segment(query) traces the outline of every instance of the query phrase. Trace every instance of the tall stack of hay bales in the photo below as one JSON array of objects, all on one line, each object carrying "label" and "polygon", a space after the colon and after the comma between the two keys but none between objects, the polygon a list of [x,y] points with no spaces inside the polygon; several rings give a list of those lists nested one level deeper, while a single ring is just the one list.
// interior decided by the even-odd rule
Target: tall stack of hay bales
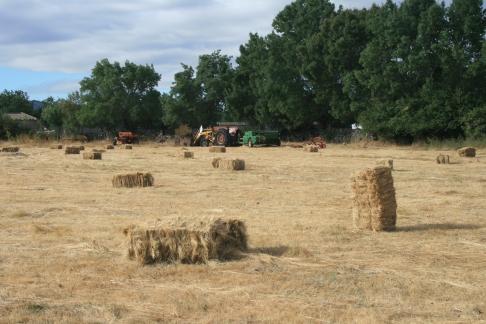
[{"label": "tall stack of hay bales", "polygon": [[209,152],[212,153],[226,153],[226,147],[218,146],[213,146],[209,148]]},{"label": "tall stack of hay bales", "polygon": [[145,265],[159,263],[173,263],[178,262],[186,264],[194,264],[207,263],[209,259],[227,260],[238,256],[241,252],[245,252],[248,248],[246,227],[243,221],[235,220],[223,220],[219,219],[210,225],[209,229],[205,231],[192,230],[188,229],[166,229],[162,228],[144,229],[133,227],[124,230],[124,234],[128,237],[128,255],[130,259],[138,261],[141,265]]},{"label": "tall stack of hay bales", "polygon": [[212,164],[213,168],[224,170],[228,170],[237,171],[245,170],[245,161],[240,159],[229,159],[215,158],[212,160]]},{"label": "tall stack of hay bales", "polygon": [[84,153],[83,154],[83,159],[86,160],[102,160],[102,153],[100,152],[86,152]]},{"label": "tall stack of hay bales", "polygon": [[112,182],[113,187],[118,188],[150,187],[154,185],[154,177],[149,173],[137,173],[135,174],[117,175],[113,177]]},{"label": "tall stack of hay bales", "polygon": [[357,174],[352,178],[353,200],[353,217],[354,225],[357,229],[377,231],[391,231],[395,230],[397,215],[397,207],[392,172],[389,167],[379,166],[378,167],[367,169]]},{"label": "tall stack of hay bales", "polygon": [[381,160],[377,160],[376,163],[377,166],[384,166],[389,167],[392,171],[394,168],[394,160],[390,159],[379,159]]},{"label": "tall stack of hay bales", "polygon": [[66,147],[65,152],[66,155],[80,154],[80,150],[81,151],[79,147],[68,147],[70,146]]},{"label": "tall stack of hay bales", "polygon": [[476,157],[476,149],[471,147],[465,147],[458,150],[458,153],[460,157],[467,157],[472,158]]},{"label": "tall stack of hay bales", "polygon": [[438,164],[450,164],[450,159],[449,155],[443,155],[441,154],[437,156],[436,160]]},{"label": "tall stack of hay bales", "polygon": [[21,150],[20,149],[19,147],[3,147],[1,150],[1,152],[8,153],[17,153]]}]

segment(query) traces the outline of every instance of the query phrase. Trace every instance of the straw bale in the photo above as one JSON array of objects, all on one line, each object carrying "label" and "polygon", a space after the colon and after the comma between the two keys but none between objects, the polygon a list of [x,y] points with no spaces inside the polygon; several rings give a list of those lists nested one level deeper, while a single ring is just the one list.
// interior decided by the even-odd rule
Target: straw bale
[{"label": "straw bale", "polygon": [[226,147],[218,146],[213,146],[209,148],[209,152],[212,153],[226,153]]},{"label": "straw bale", "polygon": [[65,152],[65,154],[71,155],[74,154],[80,154],[80,148],[78,147],[66,147]]},{"label": "straw bale", "polygon": [[201,232],[184,229],[151,229],[147,230],[141,229],[131,228],[124,231],[125,235],[129,237],[128,251],[128,255],[130,259],[138,261],[141,265],[145,265],[159,263],[173,263],[178,262],[186,264],[194,264],[207,263],[209,256],[208,241],[205,233]]},{"label": "straw bale", "polygon": [[307,152],[315,153],[319,152],[319,147],[314,145],[307,145],[304,147],[304,151]]},{"label": "straw bale", "polygon": [[86,150],[85,149],[85,147],[83,146],[79,146],[79,150],[82,151]]},{"label": "straw bale", "polygon": [[113,150],[114,148],[114,146],[112,145],[107,145],[106,148],[108,150]]},{"label": "straw bale", "polygon": [[128,150],[132,150],[133,149],[132,145],[126,145],[125,144],[124,149]]},{"label": "straw bale", "polygon": [[102,153],[100,152],[86,152],[84,153],[83,154],[83,159],[86,160],[102,160]]},{"label": "straw bale", "polygon": [[194,157],[194,153],[189,151],[183,151],[182,153],[182,157],[186,159],[193,159]]},{"label": "straw bale", "polygon": [[450,164],[450,159],[449,155],[445,155],[439,154],[441,155],[437,156],[436,160],[438,164]]},{"label": "straw bale", "polygon": [[458,150],[458,152],[459,156],[464,157],[469,157],[473,158],[476,157],[476,149],[471,147],[465,147]]},{"label": "straw bale", "polygon": [[63,149],[63,145],[61,144],[57,144],[59,145],[54,145],[50,146],[50,149],[54,149],[59,150]]},{"label": "straw bale", "polygon": [[245,223],[239,220],[226,220],[218,219],[207,224],[204,224],[204,228],[193,229],[187,228],[168,229],[164,227],[157,227],[149,229],[143,229],[132,226],[124,230],[124,234],[128,237],[128,257],[133,260],[137,260],[142,265],[146,265],[158,263],[173,263],[196,264],[207,263],[209,259],[228,260],[240,256],[242,252],[248,251],[248,239]]},{"label": "straw bale", "polygon": [[20,148],[18,147],[3,147],[1,150],[1,152],[12,153],[16,153],[20,151]]},{"label": "straw bale", "polygon": [[245,161],[240,159],[226,159],[216,158],[212,160],[212,166],[215,168],[225,170],[231,170],[236,171],[245,170]]},{"label": "straw bale", "polygon": [[354,226],[359,229],[377,231],[392,231],[395,229],[397,216],[396,212],[397,208],[394,185],[391,169],[389,167],[379,166],[374,168],[365,170],[354,176],[352,180],[353,198],[353,216]]},{"label": "straw bale", "polygon": [[135,173],[137,174],[118,175],[114,176],[112,180],[113,187],[117,188],[126,187],[124,188],[145,187],[150,187],[154,185],[154,177],[149,173]]},{"label": "straw bale", "polygon": [[92,149],[92,152],[99,153],[105,153],[106,151],[107,150],[99,149]]},{"label": "straw bale", "polygon": [[377,166],[384,166],[389,167],[392,171],[394,168],[394,160],[390,159],[379,159],[381,160],[377,160],[376,163]]}]

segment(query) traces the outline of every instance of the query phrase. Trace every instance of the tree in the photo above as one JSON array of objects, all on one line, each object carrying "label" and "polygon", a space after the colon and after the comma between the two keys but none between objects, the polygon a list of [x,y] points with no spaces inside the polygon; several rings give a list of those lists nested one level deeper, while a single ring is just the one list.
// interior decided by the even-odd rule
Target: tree
[{"label": "tree", "polygon": [[110,130],[131,129],[155,129],[162,126],[162,109],[160,103],[160,93],[155,89],[161,78],[152,65],[137,65],[127,61],[122,67],[118,62],[110,63],[106,58],[96,63],[90,77],[83,79],[80,83],[80,92],[81,110],[79,114],[79,120],[81,125],[89,127],[98,127]]},{"label": "tree", "polygon": [[33,109],[27,93],[23,91],[19,90],[4,90],[0,95],[0,114],[9,113],[18,113],[23,112],[29,114],[33,114]]},{"label": "tree", "polygon": [[62,99],[54,100],[53,98],[49,98],[44,101],[45,106],[42,112],[41,117],[42,121],[50,127],[56,130],[58,134],[63,132],[72,133],[77,133],[80,127],[79,116],[81,108],[80,94],[77,92],[69,94],[67,99]]}]

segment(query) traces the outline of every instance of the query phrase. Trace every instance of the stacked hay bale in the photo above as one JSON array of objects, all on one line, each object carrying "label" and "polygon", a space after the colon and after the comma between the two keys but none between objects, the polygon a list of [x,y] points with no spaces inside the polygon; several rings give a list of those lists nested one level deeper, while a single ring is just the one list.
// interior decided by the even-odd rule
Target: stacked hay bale
[{"label": "stacked hay bale", "polygon": [[186,159],[193,159],[194,157],[194,153],[190,151],[184,151],[186,150],[182,151],[182,157]]},{"label": "stacked hay bale", "polygon": [[476,157],[476,149],[471,147],[465,147],[458,150],[458,153],[460,157],[467,157],[472,158]]},{"label": "stacked hay bale", "polygon": [[119,188],[126,187],[124,188],[145,187],[150,187],[154,185],[154,177],[149,173],[135,173],[137,174],[118,175],[114,176],[112,180],[112,184],[114,188]]},{"label": "stacked hay bale", "polygon": [[319,147],[314,145],[307,145],[304,147],[304,151],[307,152],[315,153],[319,152]]},{"label": "stacked hay bale", "polygon": [[238,171],[245,170],[245,161],[240,159],[229,159],[215,158],[212,160],[212,164],[213,168],[219,169],[226,170]]},{"label": "stacked hay bale", "polygon": [[100,152],[86,152],[84,153],[83,154],[83,159],[86,160],[102,160],[102,153]]},{"label": "stacked hay bale", "polygon": [[376,163],[377,166],[384,166],[389,167],[392,171],[394,168],[394,160],[390,159],[380,159],[382,160],[377,160]]},{"label": "stacked hay bale", "polygon": [[243,221],[235,220],[225,221],[218,218],[206,231],[202,231],[187,229],[166,229],[162,228],[148,229],[143,229],[131,227],[123,231],[128,238],[128,257],[133,260],[137,260],[141,265],[145,265],[159,263],[173,263],[178,262],[186,264],[195,264],[206,263],[211,259],[227,260],[233,258],[246,251],[248,247],[246,227]]},{"label": "stacked hay bale", "polygon": [[8,153],[17,153],[21,150],[20,149],[19,147],[3,147],[1,150],[1,152]]},{"label": "stacked hay bale", "polygon": [[226,153],[226,147],[217,146],[213,146],[209,148],[209,152],[212,153]]},{"label": "stacked hay bale", "polygon": [[54,149],[59,150],[63,149],[63,145],[61,144],[57,144],[59,145],[54,145],[50,146],[50,149]]},{"label": "stacked hay bale", "polygon": [[377,231],[392,231],[395,229],[397,216],[397,206],[392,173],[390,167],[379,166],[374,168],[365,170],[354,176],[352,180],[353,198],[353,216],[354,226],[359,229]]},{"label": "stacked hay bale", "polygon": [[107,145],[106,148],[108,150],[113,150],[114,148],[114,146],[112,145]]},{"label": "stacked hay bale", "polygon": [[441,155],[437,156],[436,160],[438,164],[450,164],[450,159],[449,155],[445,155],[439,154]]},{"label": "stacked hay bale", "polygon": [[80,150],[81,151],[79,147],[71,147],[67,146],[65,150],[65,154],[70,155],[76,154],[80,154]]}]

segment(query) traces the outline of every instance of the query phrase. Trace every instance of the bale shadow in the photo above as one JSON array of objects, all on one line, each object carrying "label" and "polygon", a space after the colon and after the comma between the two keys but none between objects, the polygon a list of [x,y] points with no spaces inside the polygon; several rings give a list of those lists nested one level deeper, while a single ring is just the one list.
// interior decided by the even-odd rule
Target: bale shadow
[{"label": "bale shadow", "polygon": [[444,231],[451,230],[471,230],[480,229],[484,227],[478,225],[472,224],[460,224],[444,223],[442,224],[422,224],[409,226],[405,226],[397,227],[395,232],[418,232],[436,230],[440,230]]}]

